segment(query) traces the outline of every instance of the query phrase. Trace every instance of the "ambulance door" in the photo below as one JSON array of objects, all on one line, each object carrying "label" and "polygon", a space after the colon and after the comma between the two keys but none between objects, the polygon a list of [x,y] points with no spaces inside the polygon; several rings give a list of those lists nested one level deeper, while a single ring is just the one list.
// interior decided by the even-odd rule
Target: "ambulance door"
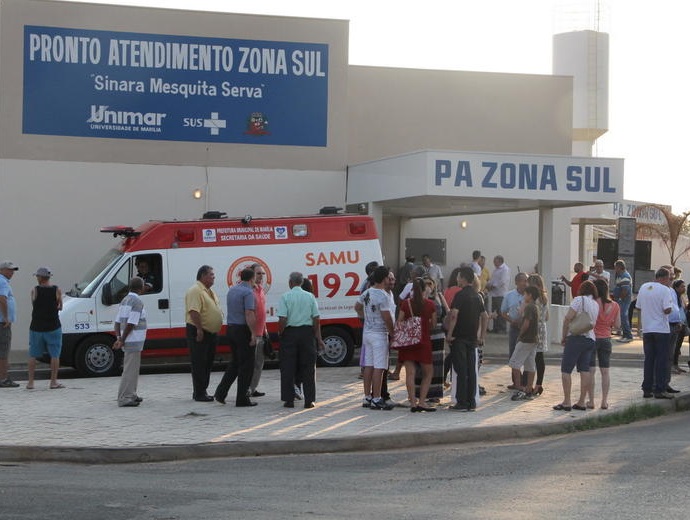
[{"label": "ambulance door", "polygon": [[[109,304],[106,313],[111,324],[117,312],[117,307],[127,293],[129,281],[133,276],[140,276],[145,281],[145,291],[140,295],[145,307],[147,319],[147,339],[157,337],[161,331],[165,336],[170,328],[170,306],[167,279],[168,278],[166,252],[141,252],[130,257],[106,283],[105,291],[109,296],[103,299]],[[99,315],[99,320],[103,321]]]},{"label": "ambulance door", "polygon": [[171,326],[170,315],[170,301],[168,277],[167,252],[161,251],[153,253],[139,253],[134,257],[133,268],[133,274],[145,280],[145,291],[141,296],[146,309],[148,330],[147,339],[161,339],[167,337]]}]

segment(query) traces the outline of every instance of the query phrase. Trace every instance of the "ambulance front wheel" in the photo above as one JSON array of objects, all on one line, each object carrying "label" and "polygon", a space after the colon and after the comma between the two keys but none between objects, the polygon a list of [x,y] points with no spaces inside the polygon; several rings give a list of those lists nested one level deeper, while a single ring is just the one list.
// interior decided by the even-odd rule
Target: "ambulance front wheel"
[{"label": "ambulance front wheel", "polygon": [[120,366],[120,360],[121,356],[112,349],[114,338],[108,335],[99,335],[85,339],[79,346],[76,353],[75,366],[81,375],[90,377],[109,376],[117,374]]},{"label": "ambulance front wheel", "polygon": [[324,327],[322,330],[322,336],[325,346],[325,350],[318,358],[318,364],[321,366],[346,366],[350,364],[354,353],[354,342],[352,336],[344,329],[337,327]]}]

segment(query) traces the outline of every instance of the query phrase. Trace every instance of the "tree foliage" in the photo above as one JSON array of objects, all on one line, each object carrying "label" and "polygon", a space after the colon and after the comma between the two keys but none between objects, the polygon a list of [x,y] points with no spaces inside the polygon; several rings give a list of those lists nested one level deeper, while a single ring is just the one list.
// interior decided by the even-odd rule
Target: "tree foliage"
[{"label": "tree foliage", "polygon": [[637,227],[638,231],[646,232],[655,237],[659,238],[669,253],[670,260],[670,264],[675,266],[677,261],[684,254],[690,251],[690,242],[684,246],[679,244],[681,237],[688,237],[690,230],[690,210],[677,215],[673,213],[669,207],[656,204],[647,204],[636,207],[632,215],[637,217],[643,212],[653,208],[657,210],[664,217],[665,223],[661,224],[641,223],[638,222]]}]

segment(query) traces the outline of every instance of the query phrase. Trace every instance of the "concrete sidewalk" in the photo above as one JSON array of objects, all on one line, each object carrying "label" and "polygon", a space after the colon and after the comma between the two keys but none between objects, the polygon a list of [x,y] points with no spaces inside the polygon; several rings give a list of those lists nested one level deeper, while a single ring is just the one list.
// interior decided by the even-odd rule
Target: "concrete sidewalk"
[{"label": "concrete sidewalk", "polygon": [[[410,413],[409,408],[399,407],[391,411],[376,411],[361,408],[361,384],[358,367],[317,369],[317,406],[306,411],[297,400],[295,409],[285,409],[279,399],[279,370],[264,370],[260,387],[268,395],[255,399],[260,405],[250,408],[237,408],[232,404],[198,403],[191,400],[191,380],[189,374],[158,374],[140,376],[139,393],[145,400],[139,408],[117,408],[116,397],[119,377],[63,380],[66,389],[48,390],[48,381],[37,381],[35,390],[21,388],[0,390],[0,412],[4,418],[0,446],[0,461],[64,461],[97,463],[175,460],[190,458],[379,449],[458,442],[504,440],[571,431],[575,423],[592,417],[619,412],[635,404],[656,404],[672,409],[686,408],[690,399],[690,377],[686,374],[673,376],[672,386],[683,391],[673,401],[641,398],[641,360],[639,368],[613,368],[608,410],[557,412],[551,408],[562,400],[559,367],[547,365],[543,395],[530,401],[513,402],[506,386],[510,380],[510,370],[503,364],[487,364],[481,369],[480,382],[488,392],[474,413],[450,411],[448,391],[435,413]],[[406,393],[402,380],[389,384],[395,401],[405,401]],[[615,344],[614,351],[638,356],[642,346]],[[487,352],[500,352],[505,337],[497,336],[488,341]],[[213,372],[211,393],[222,376],[222,372]],[[579,379],[575,373],[573,393],[576,401],[579,390]]]}]

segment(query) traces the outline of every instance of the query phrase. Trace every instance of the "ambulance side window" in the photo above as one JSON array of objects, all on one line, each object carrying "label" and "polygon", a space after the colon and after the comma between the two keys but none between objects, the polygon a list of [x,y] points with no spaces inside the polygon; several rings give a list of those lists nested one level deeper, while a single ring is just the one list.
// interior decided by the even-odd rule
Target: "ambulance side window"
[{"label": "ambulance side window", "polygon": [[121,266],[121,267],[112,279],[108,282],[109,290],[111,297],[110,304],[119,304],[128,293],[128,289],[129,281],[132,275],[132,262],[129,260]]},{"label": "ambulance side window", "polygon": [[135,265],[134,274],[144,280],[145,285],[144,294],[150,294],[159,293],[162,289],[162,256],[159,254],[147,254],[145,255],[138,255],[135,260]]}]

